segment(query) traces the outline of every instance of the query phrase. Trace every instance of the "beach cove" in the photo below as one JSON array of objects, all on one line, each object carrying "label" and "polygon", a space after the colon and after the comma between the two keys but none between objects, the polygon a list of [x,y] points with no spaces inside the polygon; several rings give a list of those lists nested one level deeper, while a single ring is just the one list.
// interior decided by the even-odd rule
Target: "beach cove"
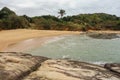
[{"label": "beach cove", "polygon": [[[66,31],[59,31],[49,30],[51,31],[47,30],[38,30],[24,29],[17,29],[15,30],[6,30],[0,31],[0,45],[1,43],[0,47],[0,51],[5,51],[9,48],[7,47],[12,48],[10,46],[14,45],[15,44],[20,42],[25,41],[25,43],[30,40],[36,38],[40,38],[38,39],[42,38],[43,40],[42,41],[38,41],[38,42],[39,45],[45,41],[46,40],[52,37],[61,35],[74,34],[80,34],[80,32]],[[19,46],[23,49],[24,49],[27,47],[25,46],[26,44]],[[37,42],[35,44],[34,41],[30,41],[34,43],[31,43],[31,47],[32,46],[35,46],[33,45],[38,43]],[[15,51],[19,50],[17,49],[13,50]],[[26,46],[29,47],[30,45]]]},{"label": "beach cove", "polygon": [[[17,32],[16,35],[13,36],[13,39],[11,38],[11,42],[9,44],[3,51],[6,52],[19,52],[30,53],[33,55],[39,56],[43,56],[55,59],[70,59],[74,60],[83,61],[91,63],[99,64],[112,63],[119,62],[120,59],[119,58],[120,54],[118,53],[120,52],[119,47],[120,39],[119,37],[120,31],[89,31],[85,33],[86,32],[82,32],[64,31],[57,31],[33,30],[11,30],[9,31],[13,33]],[[21,34],[22,34],[20,37],[17,36]],[[4,34],[6,33],[3,30]],[[26,38],[26,39],[24,38],[25,36]],[[18,39],[19,38],[19,40],[15,40]],[[10,36],[9,32],[8,33]],[[28,35],[31,34],[33,35]],[[12,40],[14,41],[13,43]]]},{"label": "beach cove", "polygon": [[[84,32],[61,31],[55,31],[27,30],[21,29],[19,30],[1,31],[0,38],[1,46],[0,50],[4,52],[0,52],[0,80],[99,80],[97,79],[106,80],[119,80],[120,78],[120,64],[118,63],[107,63],[103,63],[102,61],[102,65],[95,65],[99,63],[92,64],[97,59],[106,57],[106,59],[110,57],[111,56],[115,55],[116,59],[119,59],[119,52],[116,56],[116,51],[113,55],[109,54],[106,56],[103,55],[98,52],[102,50],[100,49],[104,49],[109,51],[107,47],[111,47],[110,52],[114,49],[119,51],[119,44],[118,44],[120,40],[119,36],[120,32],[108,31],[99,31],[96,35],[96,31],[92,31],[84,33]],[[89,56],[85,57],[83,52],[88,50]],[[94,60],[92,63],[86,60],[86,59],[90,60]],[[109,45],[105,46],[106,42],[110,43]],[[92,49],[95,54],[91,54]],[[80,44],[84,44],[81,48]],[[114,48],[118,46],[118,50]],[[66,48],[65,53],[63,48]],[[93,49],[95,45],[96,49]],[[81,59],[77,58],[81,56]],[[63,51],[62,53],[59,51]],[[88,54],[84,54],[86,55],[88,55]],[[55,56],[58,55],[58,57]],[[114,45],[112,44],[115,43]],[[104,46],[103,48],[101,47]],[[25,51],[28,50],[27,52]],[[73,51],[72,53],[70,52]],[[25,54],[28,53],[30,54]],[[64,55],[66,56],[61,56]],[[81,42],[82,39],[82,43]]]}]

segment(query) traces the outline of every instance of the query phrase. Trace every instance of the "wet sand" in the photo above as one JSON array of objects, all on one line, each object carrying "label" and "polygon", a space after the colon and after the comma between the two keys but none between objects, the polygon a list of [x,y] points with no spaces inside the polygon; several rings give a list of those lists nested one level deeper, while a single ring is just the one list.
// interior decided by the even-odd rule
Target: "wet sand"
[{"label": "wet sand", "polygon": [[39,46],[46,41],[56,36],[64,35],[73,34],[79,34],[83,32],[66,31],[62,31],[46,30],[37,30],[21,29],[17,29],[15,30],[8,30],[0,31],[0,51],[2,52],[6,51],[4,52],[10,51],[8,52],[13,52],[15,51],[20,52],[25,50],[28,49]]}]

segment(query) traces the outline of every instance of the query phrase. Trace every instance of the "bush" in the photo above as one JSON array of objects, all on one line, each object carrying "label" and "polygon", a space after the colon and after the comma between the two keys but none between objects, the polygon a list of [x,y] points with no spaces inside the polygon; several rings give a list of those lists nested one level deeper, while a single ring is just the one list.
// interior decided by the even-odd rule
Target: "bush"
[{"label": "bush", "polygon": [[6,29],[4,30],[12,29],[25,28],[29,27],[29,23],[25,18],[16,16],[14,15],[10,15],[7,19],[3,19],[0,21],[0,25],[1,29]]}]

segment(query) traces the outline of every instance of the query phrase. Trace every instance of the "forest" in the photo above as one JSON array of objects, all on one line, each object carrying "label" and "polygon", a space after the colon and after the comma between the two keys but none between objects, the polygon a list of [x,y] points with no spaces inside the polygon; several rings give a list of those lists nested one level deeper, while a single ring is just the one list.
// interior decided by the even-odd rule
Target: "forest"
[{"label": "forest", "polygon": [[75,31],[80,31],[97,30],[120,30],[120,17],[118,17],[115,15],[108,14],[104,13],[100,13],[86,14],[82,14],[70,16],[65,16],[63,15],[68,13],[64,12],[66,11],[62,9],[57,13],[61,16],[59,17],[57,17],[49,15],[44,15],[40,16],[30,17],[26,15],[19,16],[13,11],[6,7],[5,7],[0,10],[0,30],[4,30],[17,29],[29,29],[46,30],[58,30]]}]

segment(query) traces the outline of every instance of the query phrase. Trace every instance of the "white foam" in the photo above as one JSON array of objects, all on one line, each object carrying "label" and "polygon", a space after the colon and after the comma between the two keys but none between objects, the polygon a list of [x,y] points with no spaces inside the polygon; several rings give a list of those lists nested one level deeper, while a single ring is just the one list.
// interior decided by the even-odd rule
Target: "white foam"
[{"label": "white foam", "polygon": [[63,59],[68,58],[70,58],[69,55],[63,55],[62,57]]},{"label": "white foam", "polygon": [[96,62],[89,62],[91,63],[99,65],[102,65],[108,63],[113,63],[111,62],[107,62],[103,61],[100,61]]},{"label": "white foam", "polygon": [[45,40],[45,44],[51,43],[61,40],[65,38],[64,36],[57,36],[59,37],[55,37],[48,39],[46,42]]}]

